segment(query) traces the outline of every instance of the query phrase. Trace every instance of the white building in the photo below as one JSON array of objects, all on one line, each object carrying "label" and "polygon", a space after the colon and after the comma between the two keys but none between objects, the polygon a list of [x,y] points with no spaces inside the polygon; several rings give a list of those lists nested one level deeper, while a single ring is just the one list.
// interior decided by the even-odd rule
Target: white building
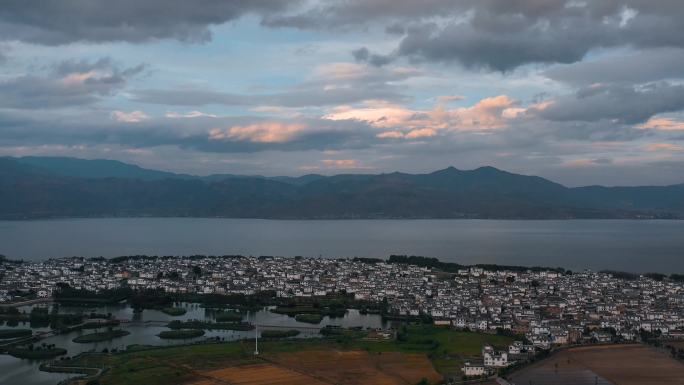
[{"label": "white building", "polygon": [[468,377],[481,376],[486,374],[487,370],[483,362],[467,361],[462,368],[464,375]]},{"label": "white building", "polygon": [[487,345],[483,347],[482,352],[485,367],[500,368],[505,367],[509,365],[507,352],[499,352],[495,351],[493,347]]}]

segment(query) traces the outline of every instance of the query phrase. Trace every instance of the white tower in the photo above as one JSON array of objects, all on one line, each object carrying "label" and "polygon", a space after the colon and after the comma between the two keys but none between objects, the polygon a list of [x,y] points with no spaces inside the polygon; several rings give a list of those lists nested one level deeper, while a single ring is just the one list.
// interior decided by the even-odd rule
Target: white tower
[{"label": "white tower", "polygon": [[258,346],[258,325],[255,320],[255,348],[254,355],[259,355]]}]

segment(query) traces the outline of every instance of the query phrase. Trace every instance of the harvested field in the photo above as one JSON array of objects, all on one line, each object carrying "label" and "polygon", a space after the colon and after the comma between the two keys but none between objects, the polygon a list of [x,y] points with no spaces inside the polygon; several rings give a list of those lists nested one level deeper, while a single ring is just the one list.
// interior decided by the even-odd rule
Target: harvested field
[{"label": "harvested field", "polygon": [[303,384],[322,385],[328,385],[324,382],[319,381],[312,377],[308,376],[280,367],[270,364],[259,364],[257,365],[251,365],[227,368],[208,372],[202,373],[203,380],[191,383],[194,385],[219,385],[223,384],[246,385],[299,385]]},{"label": "harvested field", "polygon": [[435,384],[443,378],[436,372],[425,355],[393,352],[370,354],[364,351],[347,351],[324,350],[274,354],[262,357],[271,363],[240,366],[199,373],[200,380],[191,383],[194,385],[215,385],[224,384],[247,385],[298,385],[302,384],[325,385],[335,384],[346,385],[413,385],[425,378]]},{"label": "harvested field", "polygon": [[322,350],[324,351],[310,351],[278,354],[267,357],[275,363],[302,373],[306,373],[330,383],[350,385],[373,384],[414,384],[425,378],[432,382],[437,382],[442,379],[424,354],[407,354],[396,352],[372,353],[358,350],[352,351]]},{"label": "harvested field", "polygon": [[678,349],[684,349],[684,341],[668,341],[663,344],[673,346]]},{"label": "harvested field", "polygon": [[593,384],[634,385],[670,385],[681,384],[684,377],[684,364],[673,359],[668,354],[644,345],[611,345],[607,346],[582,347],[565,350],[556,354],[549,358],[512,375],[513,382],[517,384],[548,384],[571,385]]}]

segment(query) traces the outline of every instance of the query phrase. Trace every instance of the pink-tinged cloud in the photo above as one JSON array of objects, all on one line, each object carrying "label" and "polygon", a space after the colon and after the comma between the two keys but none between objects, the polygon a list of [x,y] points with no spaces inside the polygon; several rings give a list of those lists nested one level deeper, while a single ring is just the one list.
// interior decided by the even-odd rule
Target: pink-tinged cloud
[{"label": "pink-tinged cloud", "polygon": [[656,143],[645,146],[645,150],[651,152],[677,152],[684,151],[684,146],[667,143]]},{"label": "pink-tinged cloud", "polygon": [[214,140],[245,141],[259,143],[282,143],[292,141],[308,127],[303,124],[286,124],[278,122],[265,122],[244,126],[234,126],[227,129],[214,128],[209,131],[209,140]]},{"label": "pink-tinged cloud", "polygon": [[97,78],[99,74],[95,71],[87,71],[89,72],[76,73],[72,73],[67,75],[61,79],[62,83],[68,86],[76,86],[81,85],[85,82],[90,79]]},{"label": "pink-tinged cloud", "polygon": [[422,128],[424,129],[419,129],[413,130],[406,134],[405,138],[409,139],[413,139],[431,137],[437,135],[437,133],[434,129],[426,128]]},{"label": "pink-tinged cloud", "polygon": [[665,131],[675,131],[684,130],[684,122],[668,118],[654,118],[649,119],[646,123],[637,126],[637,128],[646,129],[653,129]]},{"label": "pink-tinged cloud", "polygon": [[586,167],[590,167],[595,166],[598,164],[592,159],[572,159],[574,160],[570,160],[563,163],[563,166],[573,168]]},{"label": "pink-tinged cloud", "polygon": [[439,104],[444,104],[455,101],[460,101],[465,99],[465,96],[457,95],[445,95],[441,96],[438,96],[436,99]]},{"label": "pink-tinged cloud", "polygon": [[415,110],[382,101],[367,101],[363,107],[341,106],[334,109],[323,118],[334,120],[358,120],[385,130],[376,136],[380,138],[395,139],[402,137],[406,139],[422,138],[436,135],[439,130],[456,131],[484,131],[506,128],[510,119],[515,119],[524,114],[526,110],[517,106],[517,102],[505,95],[482,99],[472,107],[464,107],[449,109],[441,102],[433,110]]},{"label": "pink-tinged cloud", "polygon": [[366,122],[378,128],[391,128],[405,126],[407,122],[411,121],[416,112],[408,109],[404,107],[382,101],[366,101],[366,107],[359,108],[348,106],[342,106],[334,108],[331,113],[327,114],[322,118],[333,120],[356,120]]},{"label": "pink-tinged cloud", "polygon": [[375,136],[382,139],[400,139],[404,138],[405,134],[399,131],[387,131],[379,133]]},{"label": "pink-tinged cloud", "polygon": [[321,161],[326,168],[347,170],[358,169],[369,169],[369,167],[363,166],[358,160],[352,159],[326,159]]},{"label": "pink-tinged cloud", "polygon": [[128,123],[138,123],[149,119],[149,116],[142,111],[137,110],[131,112],[117,111],[113,111],[111,115],[113,119],[119,122]]}]

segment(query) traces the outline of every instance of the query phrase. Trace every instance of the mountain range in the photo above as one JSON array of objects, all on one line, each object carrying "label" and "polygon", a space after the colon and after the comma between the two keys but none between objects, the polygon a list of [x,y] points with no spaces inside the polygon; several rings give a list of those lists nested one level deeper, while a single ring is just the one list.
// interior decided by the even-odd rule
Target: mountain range
[{"label": "mountain range", "polygon": [[594,186],[570,188],[540,177],[514,174],[491,167],[483,167],[472,170],[460,170],[452,167],[426,174],[389,173],[381,174],[346,174],[327,176],[312,174],[299,177],[271,177],[227,174],[199,176],[152,170],[112,160],[89,160],[61,157],[1,157],[0,162],[0,218],[11,219],[70,217],[165,216],[308,219],[389,218],[496,218],[519,219],[624,218],[684,218],[684,184],[667,186],[612,187]]}]

